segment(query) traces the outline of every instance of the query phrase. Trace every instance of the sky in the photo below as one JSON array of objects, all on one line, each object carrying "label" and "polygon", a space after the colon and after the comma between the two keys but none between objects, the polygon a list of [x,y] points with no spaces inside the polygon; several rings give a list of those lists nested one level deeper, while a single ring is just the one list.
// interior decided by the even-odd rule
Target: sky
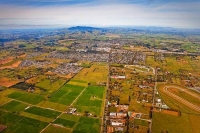
[{"label": "sky", "polygon": [[200,0],[0,0],[0,25],[56,25],[75,26],[79,25],[86,26],[108,27],[119,26],[151,26],[183,28],[200,28]]}]

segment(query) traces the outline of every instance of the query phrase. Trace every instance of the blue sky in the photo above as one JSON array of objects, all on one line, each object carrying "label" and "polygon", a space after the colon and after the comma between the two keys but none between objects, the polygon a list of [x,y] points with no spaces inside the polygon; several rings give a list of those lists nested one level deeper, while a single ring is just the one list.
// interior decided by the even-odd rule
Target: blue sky
[{"label": "blue sky", "polygon": [[160,26],[167,27],[190,28],[200,28],[200,0],[0,0],[0,24],[15,24],[38,25],[60,25],[73,26],[77,25],[100,26]]}]

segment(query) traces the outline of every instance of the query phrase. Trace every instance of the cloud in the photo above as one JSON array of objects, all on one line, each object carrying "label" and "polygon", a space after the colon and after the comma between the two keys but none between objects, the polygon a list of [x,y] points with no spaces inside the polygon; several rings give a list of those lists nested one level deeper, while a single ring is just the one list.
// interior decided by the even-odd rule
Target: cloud
[{"label": "cloud", "polygon": [[[125,2],[120,2],[117,0],[115,2],[111,2],[115,0],[101,0],[91,1],[87,1],[89,2],[70,5],[70,4],[59,5],[55,4],[50,6],[30,6],[6,4],[0,4],[0,22],[6,24],[11,24],[15,23],[20,24],[52,24],[75,25],[87,25],[110,26],[132,26],[136,25],[143,26],[161,26],[184,27],[188,27],[192,28],[196,27],[200,27],[199,4],[199,2],[187,3],[173,3],[175,2],[167,3],[162,3],[149,5],[140,3],[138,0],[131,1],[125,0]],[[152,3],[156,3],[156,0],[149,2]],[[44,0],[47,1],[55,1],[53,0]],[[59,1],[65,1],[61,0]]]}]

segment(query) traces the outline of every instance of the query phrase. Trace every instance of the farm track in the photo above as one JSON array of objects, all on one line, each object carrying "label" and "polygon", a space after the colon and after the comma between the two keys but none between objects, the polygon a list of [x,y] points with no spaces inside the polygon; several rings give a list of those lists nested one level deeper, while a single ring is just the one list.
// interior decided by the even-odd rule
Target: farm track
[{"label": "farm track", "polygon": [[175,88],[185,92],[190,95],[196,98],[200,99],[200,97],[198,97],[198,95],[188,91],[189,90],[184,89],[180,87],[169,85],[171,86],[166,86],[162,88],[162,91],[169,96],[174,99],[190,108],[190,109],[200,112],[200,107],[182,98],[169,91],[168,89],[173,88]]}]

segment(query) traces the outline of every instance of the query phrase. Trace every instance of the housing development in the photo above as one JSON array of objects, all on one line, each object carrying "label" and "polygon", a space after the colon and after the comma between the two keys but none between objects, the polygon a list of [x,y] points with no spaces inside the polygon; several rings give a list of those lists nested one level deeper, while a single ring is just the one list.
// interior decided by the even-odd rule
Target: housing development
[{"label": "housing development", "polygon": [[77,27],[58,29],[36,30],[5,30],[0,31],[0,132],[5,133],[199,133],[200,111],[200,31],[192,30],[188,31],[177,29],[165,29],[158,31],[154,29],[114,28],[104,28],[82,27]]}]

